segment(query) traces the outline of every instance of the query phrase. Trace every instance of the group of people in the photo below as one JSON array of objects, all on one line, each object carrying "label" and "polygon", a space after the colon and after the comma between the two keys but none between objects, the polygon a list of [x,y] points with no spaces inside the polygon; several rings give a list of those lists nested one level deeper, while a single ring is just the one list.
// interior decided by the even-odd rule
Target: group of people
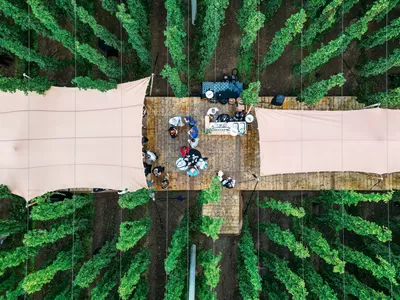
[{"label": "group of people", "polygon": [[219,114],[219,109],[216,107],[212,107],[207,111],[207,115],[209,118],[211,122],[221,122],[240,121],[245,121],[245,119],[247,114],[245,110],[240,111],[236,111],[233,117],[232,117],[228,114]]},{"label": "group of people", "polygon": [[176,138],[178,135],[178,131],[177,127],[182,127],[186,125],[186,124],[190,126],[190,130],[188,132],[189,137],[188,142],[191,148],[195,148],[198,145],[199,141],[198,135],[199,135],[198,129],[196,125],[197,122],[190,116],[185,116],[182,120],[182,116],[177,116],[175,117],[174,117],[169,120],[169,124],[170,126],[168,130],[170,135],[172,138]]},{"label": "group of people", "polygon": [[161,166],[157,166],[152,169],[152,165],[155,163],[158,158],[158,156],[153,152],[148,150],[144,150],[142,154],[143,158],[143,163],[145,171],[146,178],[148,178],[147,184],[148,182],[148,187],[150,187],[154,182],[154,180],[150,177],[153,176],[157,178],[162,178],[162,182],[161,183],[162,189],[166,189],[168,187],[169,183],[169,174],[167,173],[164,174],[165,168]]},{"label": "group of people", "polygon": [[208,163],[207,162],[208,158],[206,157],[202,157],[202,155],[199,151],[195,149],[191,149],[185,146],[184,146],[180,148],[180,152],[182,156],[181,158],[178,158],[177,162],[176,160],[176,165],[179,171],[187,171],[187,176],[192,177],[199,175],[199,170],[203,170],[207,168],[208,167]]}]

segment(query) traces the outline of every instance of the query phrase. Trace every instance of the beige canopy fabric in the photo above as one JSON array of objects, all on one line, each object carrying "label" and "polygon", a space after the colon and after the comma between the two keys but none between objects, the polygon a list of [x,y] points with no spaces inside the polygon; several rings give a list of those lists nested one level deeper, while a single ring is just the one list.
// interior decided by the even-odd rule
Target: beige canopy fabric
[{"label": "beige canopy fabric", "polygon": [[69,188],[100,188],[119,189],[126,188],[133,191],[147,186],[142,163],[142,117],[145,94],[150,78],[145,78],[137,81],[119,84],[117,89],[104,92],[93,90],[80,90],[76,88],[53,87],[43,96],[33,92],[25,96],[22,92],[10,93],[0,92],[0,184],[7,185],[11,192],[21,196],[28,200],[50,191]]},{"label": "beige canopy fabric", "polygon": [[260,139],[260,172],[262,176],[275,174],[313,172],[348,171],[362,172],[382,174],[400,171],[400,111],[377,108],[351,111],[302,111],[280,110],[256,109]]}]

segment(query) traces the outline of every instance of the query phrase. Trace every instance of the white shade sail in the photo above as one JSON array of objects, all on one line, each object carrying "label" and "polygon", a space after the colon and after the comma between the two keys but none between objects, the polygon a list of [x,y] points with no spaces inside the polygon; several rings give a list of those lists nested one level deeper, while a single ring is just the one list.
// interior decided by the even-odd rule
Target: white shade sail
[{"label": "white shade sail", "polygon": [[400,110],[377,109],[353,110],[349,111],[303,111],[256,109],[256,113],[258,121],[260,140],[260,172],[262,176],[275,174],[313,172],[348,171],[374,173],[380,174],[400,172]]},{"label": "white shade sail", "polygon": [[53,87],[43,96],[33,92],[26,95],[22,92],[10,93],[0,92],[0,183],[8,186],[12,193],[19,195],[28,200],[47,192],[67,188],[98,188],[121,189],[126,188],[133,191],[147,186],[143,170],[142,155],[142,116],[145,94],[149,78],[145,78],[137,81],[119,84],[118,88],[104,93],[96,90],[80,90],[76,88]]}]

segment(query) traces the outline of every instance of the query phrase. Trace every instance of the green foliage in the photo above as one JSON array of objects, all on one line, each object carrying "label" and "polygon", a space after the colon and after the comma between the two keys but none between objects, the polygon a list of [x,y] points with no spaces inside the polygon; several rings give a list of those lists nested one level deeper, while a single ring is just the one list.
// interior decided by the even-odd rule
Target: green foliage
[{"label": "green foliage", "polygon": [[262,63],[260,67],[260,71],[265,69],[266,66],[271,64],[277,60],[283,53],[285,48],[293,39],[296,35],[302,31],[304,23],[306,22],[306,13],[302,8],[298,13],[294,14],[285,22],[285,26],[281,30],[276,33],[274,38],[271,43],[269,51],[265,55]]},{"label": "green foliage", "polygon": [[310,256],[308,249],[300,242],[297,242],[295,236],[289,229],[285,230],[281,230],[278,224],[271,223],[260,223],[261,226],[267,235],[268,235],[269,239],[282,246],[286,247],[296,256],[301,258],[305,258]]},{"label": "green foliage", "polygon": [[[11,290],[22,278],[22,276],[21,275],[14,272],[6,279],[2,278],[2,280],[0,283],[0,293],[4,291]],[[1,295],[0,298],[1,300]]]},{"label": "green foliage", "polygon": [[258,103],[258,97],[261,85],[260,81],[255,82],[251,83],[250,83],[247,89],[243,90],[242,94],[241,95],[243,99],[243,103],[247,105],[254,105]]},{"label": "green foliage", "polygon": [[[169,300],[184,299],[188,296],[184,297],[187,286],[187,271],[188,267],[187,264],[186,255],[184,259],[183,257],[177,261],[173,271],[169,273],[167,282],[166,287],[166,291],[164,296],[164,300]],[[185,243],[185,250],[187,245]]]},{"label": "green foliage", "polygon": [[22,286],[23,281],[21,281],[14,290],[9,290],[6,292],[6,296],[7,300],[14,300],[19,298],[17,297],[23,296],[25,293]]},{"label": "green foliage", "polygon": [[114,0],[101,0],[102,7],[106,10],[113,14],[117,12],[118,9],[116,4],[120,2],[118,2]]},{"label": "green foliage", "polygon": [[216,291],[213,291],[206,283],[206,279],[202,276],[198,276],[196,279],[196,293],[197,299],[217,300],[217,295]]},{"label": "green foliage", "polygon": [[353,40],[360,39],[368,31],[368,23],[374,20],[377,15],[388,7],[388,3],[387,0],[379,0],[374,2],[373,6],[366,12],[366,14],[357,21],[345,29],[343,33],[341,33],[337,39],[331,41],[326,45],[324,45],[314,52],[310,54],[302,60],[300,65],[296,67],[293,72],[296,75],[305,75],[325,64],[332,58],[342,54]]},{"label": "green foliage", "polygon": [[0,30],[0,36],[2,35],[4,38],[0,37],[0,47],[5,49],[12,53],[21,59],[29,62],[33,62],[37,64],[41,69],[48,70],[54,70],[58,68],[60,64],[57,60],[51,57],[41,54],[35,50],[27,47],[23,45],[20,41],[8,38]]},{"label": "green foliage", "polygon": [[307,0],[305,3],[304,8],[306,12],[310,19],[314,19],[314,18],[317,14],[318,11],[323,7],[324,7],[327,1],[328,0]]},{"label": "green foliage", "polygon": [[305,211],[303,207],[299,207],[299,208],[295,207],[289,202],[286,201],[284,202],[271,198],[265,198],[263,199],[265,200],[258,205],[262,208],[269,208],[273,210],[277,210],[286,215],[287,216],[292,216],[297,218],[301,218],[305,216]]},{"label": "green foliage", "polygon": [[212,178],[210,187],[207,188],[201,191],[198,197],[199,203],[203,205],[210,203],[215,203],[219,202],[221,194],[221,183],[218,178],[219,177],[213,176]]},{"label": "green foliage", "polygon": [[363,253],[352,249],[344,245],[344,256],[347,262],[354,264],[358,267],[367,270],[372,273],[375,277],[380,278],[386,278],[394,284],[399,285],[395,279],[397,270],[395,266],[392,265],[380,256],[378,254],[376,257],[380,262],[379,264],[375,263],[372,259]]},{"label": "green foliage", "polygon": [[117,244],[116,243],[116,248],[121,251],[126,251],[134,247],[138,241],[142,238],[148,233],[150,229],[151,219],[147,217],[141,219],[137,221],[131,222],[127,221],[120,224],[120,233]]},{"label": "green foliage", "polygon": [[377,103],[381,103],[381,107],[394,108],[395,108],[399,107],[400,103],[400,87],[397,88],[374,94],[370,94],[365,98],[361,99],[361,103],[362,101],[368,105]]},{"label": "green foliage", "polygon": [[252,48],[254,42],[257,38],[257,32],[262,28],[265,21],[265,16],[258,9],[259,4],[260,0],[246,0],[242,2],[242,6],[238,12],[237,17],[239,26],[242,31],[242,37],[239,52],[238,64],[239,69],[243,76],[250,80],[252,71],[254,70],[254,52]]},{"label": "green foliage", "polygon": [[225,220],[222,218],[213,218],[208,216],[204,216],[201,218],[200,231],[203,233],[207,236],[213,238],[211,239],[216,240],[218,239],[218,235],[220,231],[221,227]]},{"label": "green foliage", "polygon": [[296,98],[300,101],[303,101],[310,105],[317,103],[323,97],[327,94],[329,90],[336,86],[343,86],[346,80],[343,75],[343,73],[339,73],[331,76],[328,80],[323,80],[315,83],[305,88],[301,95]]},{"label": "green foliage", "polygon": [[239,251],[238,256],[238,278],[239,290],[241,295],[243,299],[259,299],[259,293],[262,289],[261,282],[261,278],[258,271],[258,259],[256,254],[256,250],[254,244],[251,234],[249,230],[248,222],[247,217],[244,222],[244,226],[242,231],[242,235],[238,244]]},{"label": "green foliage", "polygon": [[198,263],[203,267],[206,284],[212,289],[216,288],[219,282],[220,278],[220,268],[219,263],[222,257],[222,254],[220,253],[216,256],[214,256],[212,251],[211,249],[209,250],[200,252],[198,258]]},{"label": "green foliage", "polygon": [[26,224],[21,223],[15,220],[0,220],[0,237],[8,236],[22,231],[25,230],[26,230]]},{"label": "green foliage", "polygon": [[393,199],[393,192],[379,193],[360,193],[353,191],[345,190],[341,191],[328,190],[321,191],[321,195],[312,201],[332,204],[349,205],[356,205],[362,202],[370,202],[377,203],[382,201],[386,203]]},{"label": "green foliage", "polygon": [[22,285],[24,290],[29,294],[36,292],[42,289],[43,285],[49,283],[53,279],[56,274],[61,271],[65,271],[71,269],[78,259],[83,257],[82,247],[78,245],[74,250],[59,252],[55,260],[49,265],[43,269],[30,273],[25,277]]},{"label": "green foliage", "polygon": [[148,270],[148,266],[150,263],[150,253],[147,248],[143,248],[139,253],[135,255],[134,259],[132,261],[128,270],[121,279],[120,285],[118,289],[119,296],[123,299],[130,299],[130,295],[135,291],[135,288],[139,281],[142,273]]},{"label": "green foliage", "polygon": [[14,249],[10,251],[4,251],[0,252],[0,276],[3,275],[6,269],[18,266],[22,263],[26,261],[28,259],[36,256],[37,254],[37,250],[23,246]]},{"label": "green foliage", "polygon": [[28,247],[41,247],[47,244],[53,243],[61,239],[78,231],[84,230],[88,228],[89,224],[88,220],[83,219],[78,221],[72,222],[71,220],[67,220],[53,226],[53,227],[50,231],[41,229],[36,230],[32,230],[28,232],[24,235],[23,243]]},{"label": "green foliage", "polygon": [[304,240],[309,246],[312,251],[319,256],[328,264],[333,265],[333,272],[335,272],[343,274],[345,270],[345,262],[339,258],[339,254],[337,250],[331,250],[331,249],[326,239],[323,238],[322,234],[318,231],[314,229],[303,226],[302,228],[303,236],[302,234]]},{"label": "green foliage", "polygon": [[134,295],[132,299],[135,300],[148,300],[147,295],[149,291],[149,287],[147,283],[147,276],[141,276],[141,277],[137,285],[136,286]]},{"label": "green foliage", "polygon": [[292,295],[292,299],[296,300],[305,299],[307,298],[308,293],[305,287],[304,281],[297,275],[293,272],[291,270],[288,266],[288,262],[280,259],[276,255],[267,252],[263,252],[262,257],[265,266],[273,272],[275,273],[275,278],[282,282],[285,286],[288,292]]},{"label": "green foliage", "polygon": [[175,269],[178,264],[179,258],[186,248],[187,248],[188,244],[187,216],[186,215],[182,220],[177,228],[173,234],[171,241],[171,245],[168,249],[168,255],[165,261],[165,270],[168,275]]},{"label": "green foliage", "polygon": [[55,19],[47,9],[42,1],[44,0],[27,0],[27,2],[30,6],[33,14],[52,34],[53,39],[61,43],[74,54],[75,53],[93,64],[97,65],[98,67],[103,73],[112,78],[120,78],[120,69],[114,61],[108,60],[99,52],[87,44],[84,44],[74,40],[74,36],[69,31],[60,28]]},{"label": "green foliage", "polygon": [[141,26],[140,29],[140,34],[141,36],[144,40],[147,46],[150,46],[150,27],[149,20],[150,12],[146,10],[146,1],[130,0],[126,0],[127,5],[131,16],[138,21]]},{"label": "green foliage", "polygon": [[120,278],[119,268],[119,264],[115,264],[110,268],[107,271],[104,275],[97,283],[93,289],[91,289],[91,299],[99,300],[103,300],[110,299],[109,295],[110,293],[115,287],[118,283]]},{"label": "green foliage", "polygon": [[53,203],[47,202],[40,202],[35,206],[33,206],[30,215],[31,219],[37,221],[44,221],[53,220],[70,215],[82,208],[90,204],[93,200],[93,194],[86,194],[82,195],[73,195],[72,199],[66,199],[62,201]]},{"label": "green foliage", "polygon": [[392,68],[400,66],[400,49],[397,48],[393,50],[393,51],[389,56],[381,58],[377,60],[368,61],[360,70],[359,72],[360,76],[365,77],[374,76],[386,72]]},{"label": "green foliage", "polygon": [[318,35],[326,31],[332,27],[337,21],[336,14],[341,7],[343,0],[332,0],[323,10],[321,14],[316,18],[304,32],[302,35],[301,44],[302,47],[306,47],[311,45],[317,36]]},{"label": "green foliage", "polygon": [[[17,197],[13,194],[12,194],[6,185],[0,184],[0,199],[11,199],[15,197]],[[0,82],[3,78],[5,77],[0,77]]]},{"label": "green foliage", "polygon": [[276,11],[280,8],[282,4],[282,0],[263,0],[264,4],[264,14],[266,18],[266,21],[270,20]]},{"label": "green foliage", "polygon": [[145,24],[140,24],[138,19],[133,17],[127,12],[124,4],[117,5],[118,11],[116,15],[118,19],[126,30],[128,34],[128,41],[132,46],[136,52],[142,64],[146,69],[150,69],[151,65],[151,55],[149,51],[146,46],[146,40],[141,36],[142,26],[145,26]]},{"label": "green foliage", "polygon": [[83,288],[87,288],[96,278],[100,274],[101,270],[108,266],[112,261],[117,254],[118,253],[115,247],[115,241],[111,241],[113,242],[108,242],[101,248],[100,252],[91,259],[85,262],[79,270],[75,278],[74,283],[79,286]]},{"label": "green foliage", "polygon": [[386,242],[392,240],[392,233],[390,229],[384,226],[380,226],[374,222],[370,222],[359,217],[350,215],[345,212],[340,212],[333,210],[329,210],[327,218],[328,224],[337,231],[342,229],[342,227],[346,228],[347,230],[352,231],[359,235],[364,236],[372,235],[377,237],[380,242]]},{"label": "green foliage", "polygon": [[150,194],[150,190],[143,188],[134,192],[129,192],[121,196],[118,202],[121,208],[133,209],[137,207],[137,206],[141,206],[148,203],[149,202]]},{"label": "green foliage", "polygon": [[96,19],[91,15],[89,13],[84,7],[77,5],[76,0],[71,0],[73,7],[77,17],[81,22],[90,26],[96,36],[105,41],[106,44],[122,52],[123,50],[123,43],[113,34],[105,27],[97,23]]},{"label": "green foliage", "polygon": [[[362,283],[358,281],[356,277],[348,272],[347,272],[342,275],[329,273],[325,277],[335,289],[342,290],[343,294],[348,295],[352,295],[361,300],[369,300],[373,299],[380,300],[387,300],[392,299],[381,292],[378,292],[374,290]],[[342,283],[345,282],[345,285]]]},{"label": "green foliage", "polygon": [[10,77],[0,77],[0,90],[4,92],[9,92],[14,93],[17,91],[23,91],[26,95],[30,92],[35,92],[39,94],[44,94],[48,90],[55,83],[50,81],[44,77],[35,77],[31,79],[22,79]]},{"label": "green foliage", "polygon": [[12,5],[17,3],[16,1],[0,0],[0,9],[4,15],[13,19],[15,24],[20,26],[24,30],[32,29],[34,31],[45,36],[49,36],[50,32],[35,18],[34,18],[29,14],[27,9],[22,9],[17,6]]},{"label": "green foliage", "polygon": [[80,76],[72,79],[72,83],[77,85],[76,86],[80,89],[86,90],[91,89],[93,89],[98,90],[102,92],[105,92],[109,90],[116,89],[117,87],[117,83],[115,80],[105,81],[106,80],[93,79],[89,77],[85,76]]},{"label": "green foliage", "polygon": [[184,53],[186,33],[185,29],[184,18],[181,5],[182,5],[182,1],[172,0],[165,0],[165,7],[167,11],[167,26],[164,35],[166,38],[165,42],[165,46],[167,47],[175,66],[179,71],[183,71],[185,67],[186,57]]},{"label": "green foliage", "polygon": [[173,68],[168,65],[165,65],[164,68],[161,73],[162,77],[167,79],[172,88],[173,91],[176,97],[181,98],[187,96],[188,92],[188,87],[185,86],[181,80],[179,74],[178,69],[175,67]]},{"label": "green foliage", "polygon": [[238,10],[237,17],[237,22],[239,26],[242,30],[245,28],[252,16],[257,10],[259,5],[260,5],[260,0],[245,0],[240,4],[242,4],[240,9]]},{"label": "green foliage", "polygon": [[220,34],[220,28],[222,24],[225,17],[225,11],[229,3],[229,0],[205,0],[205,15],[202,26],[202,39],[200,42],[199,56],[199,60],[198,77],[202,80],[207,66],[208,66],[212,58],[218,42]]},{"label": "green foliage", "polygon": [[323,300],[331,300],[338,299],[337,295],[334,290],[330,287],[316,271],[310,260],[302,260],[302,264],[304,268],[304,279],[306,283],[306,287],[320,299]]},{"label": "green foliage", "polygon": [[387,0],[388,4],[387,5],[387,9],[380,11],[380,12],[375,18],[376,21],[381,21],[385,18],[388,13],[388,12],[397,7],[400,1],[400,0]]},{"label": "green foliage", "polygon": [[367,37],[360,43],[361,47],[370,48],[376,47],[376,46],[384,44],[388,41],[392,39],[394,39],[400,36],[400,18],[398,18],[391,21],[390,25],[389,25],[385,27],[381,28],[371,35]]}]

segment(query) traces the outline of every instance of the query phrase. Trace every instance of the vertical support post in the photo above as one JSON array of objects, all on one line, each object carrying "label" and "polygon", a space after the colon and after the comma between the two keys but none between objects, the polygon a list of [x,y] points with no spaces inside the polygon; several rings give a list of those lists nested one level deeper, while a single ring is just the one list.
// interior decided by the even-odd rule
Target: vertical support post
[{"label": "vertical support post", "polygon": [[196,260],[196,246],[194,243],[191,247],[190,256],[190,268],[189,277],[189,293],[188,300],[195,300],[195,280]]}]

